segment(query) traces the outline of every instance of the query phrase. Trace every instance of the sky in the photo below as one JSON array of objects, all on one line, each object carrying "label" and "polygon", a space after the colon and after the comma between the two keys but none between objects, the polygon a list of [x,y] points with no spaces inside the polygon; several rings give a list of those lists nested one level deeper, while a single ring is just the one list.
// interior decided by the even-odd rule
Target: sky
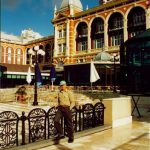
[{"label": "sky", "polygon": [[[39,35],[46,36],[53,35],[54,33],[54,29],[52,24],[51,21],[53,18],[54,7],[56,4],[58,10],[62,1],[63,0],[0,0],[1,5],[0,3],[1,9],[0,8],[1,14],[0,15],[1,23],[0,29],[2,33],[3,32],[17,36],[19,36],[21,35],[21,31],[27,29],[31,28],[34,32],[37,32],[41,34]],[[83,9],[85,10],[88,4],[88,8],[92,8],[99,5],[99,0],[81,0],[82,6],[83,4]]]}]

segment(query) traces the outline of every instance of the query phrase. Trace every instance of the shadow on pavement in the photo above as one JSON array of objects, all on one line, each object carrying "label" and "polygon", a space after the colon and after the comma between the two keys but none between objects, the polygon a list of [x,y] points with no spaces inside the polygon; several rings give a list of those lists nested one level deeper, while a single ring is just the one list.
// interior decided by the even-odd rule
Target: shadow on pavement
[{"label": "shadow on pavement", "polygon": [[61,144],[59,144],[55,146],[59,149],[57,150],[73,150]]}]

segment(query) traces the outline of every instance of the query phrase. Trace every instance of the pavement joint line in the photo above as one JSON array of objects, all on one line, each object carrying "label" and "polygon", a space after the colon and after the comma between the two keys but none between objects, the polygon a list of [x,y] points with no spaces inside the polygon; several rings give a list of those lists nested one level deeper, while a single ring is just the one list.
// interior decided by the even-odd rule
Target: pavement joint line
[{"label": "pavement joint line", "polygon": [[[38,141],[34,143],[30,143],[25,145],[21,145],[11,148],[6,149],[8,150],[36,150],[41,148],[45,148],[49,146],[55,145],[53,139],[45,139],[47,140]],[[83,131],[77,132],[74,133],[74,138],[76,139],[86,136],[99,132],[105,131],[106,130],[111,129],[113,128],[109,125],[101,125],[103,126],[94,127],[96,128],[87,129]],[[67,142],[68,138],[66,136],[63,140],[62,138],[60,142],[58,145],[62,142]]]}]

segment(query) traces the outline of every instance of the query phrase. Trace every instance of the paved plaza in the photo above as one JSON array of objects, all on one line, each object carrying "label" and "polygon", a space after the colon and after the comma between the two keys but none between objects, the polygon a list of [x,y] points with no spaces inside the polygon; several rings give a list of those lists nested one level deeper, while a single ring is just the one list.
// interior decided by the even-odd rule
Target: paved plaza
[{"label": "paved plaza", "polygon": [[148,122],[138,121],[134,121],[133,124],[131,124],[113,129],[109,129],[104,131],[93,134],[83,137],[74,140],[76,141],[72,144],[69,144],[65,141],[62,142],[58,145],[48,146],[41,148],[37,148],[37,150],[149,150],[150,148],[150,125]]},{"label": "paved plaza", "polygon": [[[137,118],[136,113],[133,117],[133,122],[129,124],[118,127],[112,129],[112,128],[106,125],[97,129],[93,129],[87,130],[84,132],[79,132],[75,133],[75,139],[74,143],[71,144],[67,142],[67,138],[61,140],[59,144],[54,146],[54,142],[51,140],[46,140],[26,145],[17,147],[11,148],[11,150],[150,150],[150,113],[149,109],[145,108],[139,108],[140,112],[141,112],[142,118]],[[17,110],[17,113],[21,115],[22,110],[25,110],[26,114],[27,113],[34,107],[32,106],[26,107],[26,105],[25,104],[21,104],[15,105],[17,104],[13,103],[10,108],[10,104],[5,104],[1,105],[1,110],[4,110],[9,107],[10,109],[8,110]],[[43,108],[47,109],[48,106],[40,106]]]},{"label": "paved plaza", "polygon": [[12,150],[150,150],[150,118],[145,117],[147,118],[135,119],[134,119],[133,123],[115,128],[110,128],[106,130],[100,131],[102,132],[91,133],[87,131],[86,130],[87,134],[85,135],[80,134],[82,133],[76,133],[75,135],[75,139],[74,143],[68,143],[66,138],[60,141],[60,144],[56,145],[53,145],[53,143],[51,140],[47,140],[42,142],[35,143],[11,149]]}]

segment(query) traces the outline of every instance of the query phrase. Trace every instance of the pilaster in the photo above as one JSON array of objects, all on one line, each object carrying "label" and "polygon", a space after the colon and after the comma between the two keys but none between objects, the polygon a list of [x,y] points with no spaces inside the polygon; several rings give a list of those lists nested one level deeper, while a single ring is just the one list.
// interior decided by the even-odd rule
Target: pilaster
[{"label": "pilaster", "polygon": [[4,63],[6,63],[6,48],[4,46],[4,54],[3,55],[4,59]]},{"label": "pilaster", "polygon": [[55,33],[54,44],[54,57],[57,57],[58,53],[58,43],[57,45],[58,35],[57,26],[55,25],[54,29],[55,27],[55,31],[54,35]]},{"label": "pilaster", "polygon": [[104,45],[105,49],[108,49],[108,23],[106,21],[104,24]]},{"label": "pilaster", "polygon": [[25,49],[23,52],[23,63],[25,66],[27,58],[26,55],[27,51]]},{"label": "pilaster", "polygon": [[17,54],[16,53],[17,49],[14,49],[16,47],[13,47],[14,54],[13,60],[13,64],[16,64],[17,58],[16,59]]},{"label": "pilaster", "polygon": [[146,12],[146,29],[149,29],[150,27],[150,6],[149,6]]},{"label": "pilaster", "polygon": [[69,25],[69,20],[67,20],[66,27],[66,54],[64,55],[69,56],[70,45],[69,38],[69,34],[70,30]]},{"label": "pilaster", "polygon": [[88,27],[88,52],[90,52],[91,48],[91,38],[90,34],[91,32],[91,27]]},{"label": "pilaster", "polygon": [[128,38],[127,25],[127,19],[128,18],[124,17],[124,31],[123,29],[124,35],[124,40],[125,42]]}]

